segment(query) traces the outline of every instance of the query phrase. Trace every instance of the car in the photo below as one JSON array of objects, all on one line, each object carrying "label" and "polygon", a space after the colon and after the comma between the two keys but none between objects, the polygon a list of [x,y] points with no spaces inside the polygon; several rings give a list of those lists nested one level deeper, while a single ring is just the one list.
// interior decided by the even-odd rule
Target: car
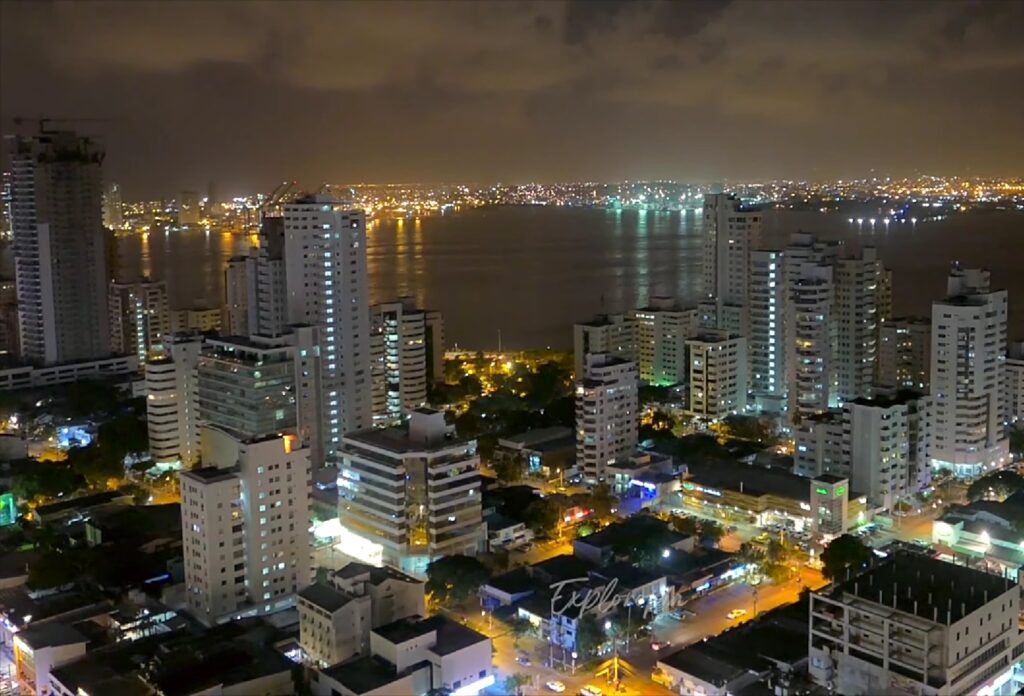
[{"label": "car", "polygon": [[603,696],[603,691],[599,687],[588,684],[579,690],[579,696]]},{"label": "car", "polygon": [[657,651],[665,648],[671,645],[671,641],[665,640],[663,641],[652,641],[651,646],[653,650]]},{"label": "car", "polygon": [[727,617],[731,620],[735,620],[747,614],[747,610],[743,609],[734,609],[728,613]]},{"label": "car", "polygon": [[564,683],[556,680],[548,681],[545,685],[547,689],[553,692],[557,693],[561,693],[565,691],[566,687]]}]

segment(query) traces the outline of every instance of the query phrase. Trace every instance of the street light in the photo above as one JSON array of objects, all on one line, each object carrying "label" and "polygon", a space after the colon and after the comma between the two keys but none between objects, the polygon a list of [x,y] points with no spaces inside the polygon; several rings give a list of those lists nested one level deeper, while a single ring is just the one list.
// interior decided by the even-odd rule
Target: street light
[{"label": "street light", "polygon": [[578,657],[578,653],[574,650],[571,654],[572,660],[572,675],[574,676],[575,675],[576,667],[576,661]]}]

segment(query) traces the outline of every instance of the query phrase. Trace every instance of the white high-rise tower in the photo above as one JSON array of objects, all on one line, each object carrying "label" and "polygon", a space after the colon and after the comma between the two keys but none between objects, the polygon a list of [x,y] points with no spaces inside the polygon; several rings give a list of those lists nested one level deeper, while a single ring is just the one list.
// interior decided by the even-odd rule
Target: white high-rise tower
[{"label": "white high-rise tower", "polygon": [[933,467],[951,469],[958,476],[973,477],[1004,465],[1010,461],[1008,441],[1005,431],[1006,413],[1004,375],[1006,361],[1008,301],[1006,290],[991,291],[988,270],[962,269],[955,265],[948,278],[946,299],[932,303],[931,388],[934,404],[934,435],[931,457]]},{"label": "white high-rise tower", "polygon": [[703,262],[704,293],[707,298],[707,308],[714,304],[714,325],[705,328],[719,328],[733,334],[749,337],[750,306],[750,256],[760,237],[761,211],[745,207],[736,196],[725,194],[707,194],[704,203],[704,228],[705,240]]},{"label": "white high-rise tower", "polygon": [[366,262],[366,226],[364,212],[352,209],[327,194],[312,194],[284,206],[284,249],[288,323],[320,326],[321,390],[323,401],[323,443],[329,459],[339,447],[343,433],[364,429],[371,426],[370,328]]}]

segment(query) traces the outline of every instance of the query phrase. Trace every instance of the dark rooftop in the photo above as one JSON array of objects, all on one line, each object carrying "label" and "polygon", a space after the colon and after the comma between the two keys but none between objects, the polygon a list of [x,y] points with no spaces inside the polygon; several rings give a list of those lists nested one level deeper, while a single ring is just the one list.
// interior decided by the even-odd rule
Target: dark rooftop
[{"label": "dark rooftop", "polygon": [[262,677],[291,671],[293,663],[276,650],[243,641],[234,641],[216,646],[209,652],[200,653],[187,650],[182,651],[166,660],[166,666],[155,678],[155,684],[165,696],[184,696],[204,691],[218,685],[229,686],[246,682]]},{"label": "dark rooftop", "polygon": [[332,613],[340,609],[353,599],[349,595],[321,582],[317,582],[305,588],[299,592],[299,597],[328,612]]},{"label": "dark rooftop", "polygon": [[689,480],[708,488],[738,492],[752,496],[773,495],[794,500],[807,502],[810,498],[810,483],[807,478],[775,469],[769,469],[731,461],[700,462],[696,461],[689,465]]},{"label": "dark rooftop", "polygon": [[553,442],[561,444],[563,440],[570,439],[575,443],[575,432],[569,427],[559,426],[536,429],[511,436],[500,438],[504,442],[508,442],[520,445],[526,448],[541,449],[543,445],[549,445]]},{"label": "dark rooftop", "polygon": [[369,573],[370,583],[376,586],[389,579],[397,580],[402,582],[420,584],[424,584],[424,581],[387,566],[379,567],[357,562],[351,562],[333,573],[334,576],[346,579],[352,579]]},{"label": "dark rooftop", "polygon": [[70,626],[54,621],[55,622],[38,623],[32,624],[22,630],[18,634],[19,639],[35,650],[48,647],[55,647],[87,642],[86,637]]},{"label": "dark rooftop", "polygon": [[432,442],[415,441],[410,439],[407,427],[390,427],[369,429],[346,434],[343,439],[399,454],[412,452],[437,451],[465,444],[468,440],[446,433],[444,437]]},{"label": "dark rooftop", "polygon": [[989,601],[1009,591],[1016,591],[1016,585],[1005,578],[932,558],[924,554],[901,551],[877,563],[859,576],[854,577],[842,584],[839,591],[847,602],[852,596],[931,621],[949,625],[980,608]]},{"label": "dark rooftop", "polygon": [[535,590],[536,584],[525,567],[520,567],[493,577],[487,581],[487,585],[501,591],[511,595],[520,594],[525,594]]},{"label": "dark rooftop", "polygon": [[208,466],[183,472],[183,476],[194,477],[208,483],[224,480],[236,477],[236,472],[230,468],[221,468],[212,466]]},{"label": "dark rooftop", "polygon": [[36,512],[40,517],[44,517],[72,510],[81,510],[112,503],[121,499],[130,500],[131,496],[119,491],[105,491],[98,493],[67,499],[37,508]]},{"label": "dark rooftop", "polygon": [[813,480],[828,484],[833,484],[849,480],[845,477],[844,477],[829,473],[824,473],[819,475],[815,476]]},{"label": "dark rooftop", "polygon": [[646,515],[637,515],[626,520],[611,524],[602,530],[573,541],[574,545],[578,543],[600,548],[607,548],[626,545],[639,539],[655,534],[661,536],[666,547],[685,540],[687,536],[671,529],[668,524],[654,517]]},{"label": "dark rooftop", "polygon": [[400,676],[393,665],[380,657],[372,656],[361,657],[329,667],[323,670],[324,674],[340,683],[356,694],[361,694],[380,689],[397,680]]},{"label": "dark rooftop", "polygon": [[532,565],[532,576],[540,582],[550,583],[568,580],[581,577],[587,577],[593,566],[573,555],[563,554]]},{"label": "dark rooftop", "polygon": [[436,642],[432,649],[437,655],[446,655],[482,641],[488,640],[487,637],[465,626],[442,616],[438,615],[423,619],[403,619],[372,630],[390,642],[397,644],[403,643],[431,632],[436,632]]}]

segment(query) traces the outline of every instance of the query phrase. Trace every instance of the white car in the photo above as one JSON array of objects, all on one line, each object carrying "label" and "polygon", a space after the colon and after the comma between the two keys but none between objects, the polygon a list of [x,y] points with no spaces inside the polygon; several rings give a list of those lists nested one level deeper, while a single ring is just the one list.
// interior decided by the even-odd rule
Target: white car
[{"label": "white car", "polygon": [[565,691],[566,687],[562,682],[554,680],[546,682],[546,688],[553,692],[560,693]]},{"label": "white car", "polygon": [[743,609],[735,609],[731,611],[727,615],[730,620],[734,620],[738,619],[747,614],[747,610]]}]

